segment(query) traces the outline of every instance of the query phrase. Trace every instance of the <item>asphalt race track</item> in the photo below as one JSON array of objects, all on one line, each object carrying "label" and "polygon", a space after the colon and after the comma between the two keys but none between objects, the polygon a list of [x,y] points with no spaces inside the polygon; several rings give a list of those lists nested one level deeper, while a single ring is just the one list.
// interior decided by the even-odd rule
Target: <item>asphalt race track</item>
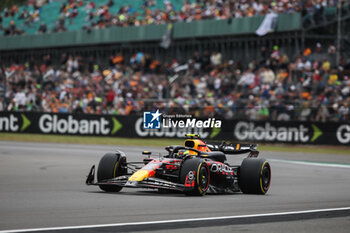
[{"label": "asphalt race track", "polygon": [[[350,155],[337,155],[265,152],[259,155],[268,159],[272,167],[272,185],[266,196],[237,194],[221,195],[207,195],[203,197],[191,197],[174,193],[161,193],[151,190],[126,189],[114,194],[102,192],[96,187],[85,185],[85,178],[91,166],[98,163],[103,154],[118,148],[127,153],[129,161],[140,161],[142,157],[141,152],[145,150],[152,150],[154,155],[163,152],[163,148],[154,148],[78,145],[38,143],[8,142],[0,141],[0,232],[20,232],[29,231],[52,232],[109,232],[140,231],[149,232],[170,230],[172,232],[316,232],[350,232]],[[230,156],[229,163],[240,163],[242,156]]]}]

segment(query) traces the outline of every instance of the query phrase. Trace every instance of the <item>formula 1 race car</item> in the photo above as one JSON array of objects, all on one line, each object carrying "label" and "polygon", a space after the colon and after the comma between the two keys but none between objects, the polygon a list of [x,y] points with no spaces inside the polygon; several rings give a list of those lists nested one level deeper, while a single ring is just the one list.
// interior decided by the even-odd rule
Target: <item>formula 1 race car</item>
[{"label": "formula 1 race car", "polygon": [[[269,164],[265,159],[257,158],[259,154],[256,144],[207,144],[196,135],[190,134],[185,141],[184,146],[166,146],[167,154],[158,158],[151,156],[151,152],[145,150],[142,154],[146,156],[142,162],[127,162],[125,154],[121,151],[105,154],[100,161],[97,171],[97,182],[95,182],[95,166],[92,166],[86,180],[86,185],[97,185],[103,190],[107,192],[119,192],[123,187],[138,188],[151,188],[161,190],[170,190],[179,191],[189,195],[203,195],[211,193],[242,192],[248,194],[266,194],[270,186],[271,176],[271,169]],[[226,161],[226,155],[231,154],[241,154],[243,153],[249,153],[240,165],[229,165]]]}]

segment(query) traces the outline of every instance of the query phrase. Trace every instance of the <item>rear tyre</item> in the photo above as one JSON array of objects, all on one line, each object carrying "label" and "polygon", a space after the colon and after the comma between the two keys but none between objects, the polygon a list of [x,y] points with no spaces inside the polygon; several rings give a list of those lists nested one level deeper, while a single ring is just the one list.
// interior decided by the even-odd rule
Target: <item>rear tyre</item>
[{"label": "rear tyre", "polygon": [[265,159],[257,158],[245,158],[243,161],[239,170],[239,185],[242,192],[246,194],[266,194],[269,189],[271,180],[271,169],[269,163]]},{"label": "rear tyre", "polygon": [[190,195],[199,196],[205,195],[209,187],[210,180],[210,176],[209,167],[207,163],[204,160],[195,158],[191,159],[185,160],[180,172],[180,183],[183,184],[193,184],[192,189],[184,192],[186,195]]},{"label": "rear tyre", "polygon": [[[106,153],[101,159],[99,163],[97,174],[97,178],[98,182],[100,182],[104,180],[113,178],[122,175],[121,172],[121,155],[116,153]],[[101,189],[107,192],[119,192],[122,188],[121,186],[109,185],[99,185],[100,189]]]}]

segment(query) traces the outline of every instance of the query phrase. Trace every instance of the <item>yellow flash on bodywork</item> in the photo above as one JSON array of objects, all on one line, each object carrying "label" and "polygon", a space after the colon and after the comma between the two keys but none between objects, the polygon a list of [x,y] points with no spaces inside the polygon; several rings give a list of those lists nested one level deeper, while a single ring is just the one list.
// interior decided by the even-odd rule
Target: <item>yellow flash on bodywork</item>
[{"label": "yellow flash on bodywork", "polygon": [[139,170],[135,172],[129,179],[129,181],[141,181],[148,177],[149,175],[149,171],[147,170]]}]

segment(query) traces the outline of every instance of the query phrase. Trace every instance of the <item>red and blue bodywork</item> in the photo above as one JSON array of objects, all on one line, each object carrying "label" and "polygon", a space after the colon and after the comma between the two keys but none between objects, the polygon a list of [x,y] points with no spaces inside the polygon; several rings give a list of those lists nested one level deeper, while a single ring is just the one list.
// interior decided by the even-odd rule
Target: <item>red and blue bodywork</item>
[{"label": "red and blue bodywork", "polygon": [[[249,153],[247,157],[252,159],[257,157],[259,153],[256,149],[257,145],[253,144],[207,144],[196,135],[190,135],[190,138],[185,140],[184,146],[166,146],[167,155],[155,158],[151,156],[151,152],[145,151],[142,153],[147,157],[141,162],[126,162],[126,155],[120,151],[115,152],[118,161],[115,166],[113,176],[107,179],[99,179],[98,182],[94,182],[95,166],[92,167],[87,179],[86,184],[91,185],[98,185],[101,187],[105,187],[109,185],[114,186],[136,188],[152,188],[162,190],[171,190],[202,195],[208,192],[220,193],[223,192],[238,192],[243,191],[240,184],[240,165],[232,166],[227,163],[226,154],[236,154]],[[261,169],[261,174],[256,182],[261,184],[258,192],[262,194],[266,193],[270,186],[271,172],[269,164],[265,161]],[[100,164],[99,169],[102,169]]]}]

